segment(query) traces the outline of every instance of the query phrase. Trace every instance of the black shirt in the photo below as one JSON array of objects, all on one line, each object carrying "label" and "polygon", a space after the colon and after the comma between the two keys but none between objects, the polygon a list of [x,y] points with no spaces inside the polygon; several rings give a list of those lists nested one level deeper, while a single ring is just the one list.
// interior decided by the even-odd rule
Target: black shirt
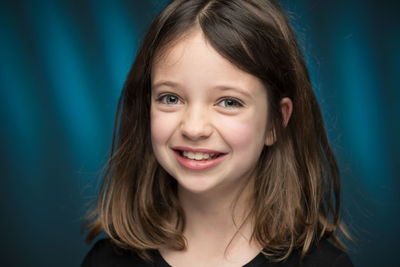
[{"label": "black shirt", "polygon": [[[81,266],[82,267],[109,267],[107,266],[117,267],[171,267],[162,257],[158,250],[151,250],[149,252],[154,262],[146,262],[137,255],[129,251],[117,250],[115,246],[114,247],[109,239],[102,239],[97,241],[93,247],[86,256]],[[303,267],[352,267],[353,265],[347,254],[334,246],[326,240],[322,240],[317,247],[308,253],[303,260]],[[264,255],[260,253],[243,267],[290,267],[299,266],[299,254],[295,251],[284,262],[272,262]]]}]

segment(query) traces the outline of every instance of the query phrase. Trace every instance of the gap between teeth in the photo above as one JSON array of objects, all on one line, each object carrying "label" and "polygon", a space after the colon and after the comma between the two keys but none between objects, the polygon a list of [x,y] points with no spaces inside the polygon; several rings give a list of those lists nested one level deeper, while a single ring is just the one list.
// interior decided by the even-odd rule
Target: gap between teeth
[{"label": "gap between teeth", "polygon": [[190,159],[199,160],[205,160],[214,158],[217,155],[214,153],[209,153],[211,154],[199,152],[183,151],[182,154],[185,157]]}]

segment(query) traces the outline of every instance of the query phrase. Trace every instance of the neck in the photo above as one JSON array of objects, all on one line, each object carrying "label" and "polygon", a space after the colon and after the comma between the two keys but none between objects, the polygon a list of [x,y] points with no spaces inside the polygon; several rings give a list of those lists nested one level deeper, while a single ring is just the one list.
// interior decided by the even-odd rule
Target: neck
[{"label": "neck", "polygon": [[234,247],[237,242],[245,242],[249,243],[250,237],[252,233],[252,227],[251,220],[247,219],[249,210],[252,185],[249,181],[241,190],[234,191],[230,188],[216,192],[210,192],[199,194],[187,191],[179,187],[179,197],[185,213],[186,221],[184,235],[188,242],[188,249],[193,246],[196,247],[206,244],[214,246],[220,249],[225,249],[228,245]]},{"label": "neck", "polygon": [[253,226],[251,218],[247,219],[249,215],[253,183],[249,182],[240,191],[229,188],[215,192],[210,192],[199,194],[187,191],[182,188],[178,187],[179,198],[184,211],[186,220],[184,232],[184,236],[187,242],[186,250],[178,251],[167,247],[159,249],[162,255],[171,266],[241,266],[245,264],[255,257],[262,250],[261,246],[250,238],[253,230]]}]

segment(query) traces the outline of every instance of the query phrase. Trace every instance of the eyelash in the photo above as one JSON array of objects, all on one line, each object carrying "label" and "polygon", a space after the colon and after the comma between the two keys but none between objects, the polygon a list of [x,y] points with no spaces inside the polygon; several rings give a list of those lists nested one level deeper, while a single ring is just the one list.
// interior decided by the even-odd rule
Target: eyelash
[{"label": "eyelash", "polygon": [[159,96],[156,100],[157,102],[168,105],[175,105],[180,103],[177,103],[173,104],[167,103],[167,97],[172,97],[176,98],[177,101],[182,102],[179,98],[179,97],[173,94],[166,94]]},{"label": "eyelash", "polygon": [[[218,101],[218,106],[220,106],[224,108],[229,109],[239,108],[243,107],[243,105],[241,101],[235,98],[229,97],[225,97],[227,98],[223,98]],[[173,94],[166,94],[159,96],[156,100],[157,102],[168,105],[174,105],[181,104],[182,102],[179,97]],[[171,97],[176,98],[177,103],[168,103],[168,97]],[[231,101],[232,106],[227,106],[227,101]],[[220,104],[223,103],[224,103],[225,101],[225,105]]]},{"label": "eyelash", "polygon": [[224,98],[219,101],[218,104],[223,103],[225,101],[232,101],[233,105],[234,106],[224,106],[222,107],[230,109],[235,108],[239,108],[243,107],[243,106],[242,102],[237,99],[230,97],[226,97],[228,98]]}]

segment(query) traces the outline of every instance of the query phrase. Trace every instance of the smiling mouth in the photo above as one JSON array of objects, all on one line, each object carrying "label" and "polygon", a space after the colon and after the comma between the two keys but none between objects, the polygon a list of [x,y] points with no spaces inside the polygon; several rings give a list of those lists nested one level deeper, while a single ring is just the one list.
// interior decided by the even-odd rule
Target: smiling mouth
[{"label": "smiling mouth", "polygon": [[209,149],[201,148],[179,147],[174,147],[173,150],[176,156],[179,163],[183,168],[196,171],[200,171],[208,169],[220,164],[228,153],[223,153],[219,151]]},{"label": "smiling mouth", "polygon": [[200,161],[202,161],[214,159],[220,156],[222,154],[218,153],[210,153],[198,152],[186,151],[178,150],[179,154],[183,157],[189,159]]}]

